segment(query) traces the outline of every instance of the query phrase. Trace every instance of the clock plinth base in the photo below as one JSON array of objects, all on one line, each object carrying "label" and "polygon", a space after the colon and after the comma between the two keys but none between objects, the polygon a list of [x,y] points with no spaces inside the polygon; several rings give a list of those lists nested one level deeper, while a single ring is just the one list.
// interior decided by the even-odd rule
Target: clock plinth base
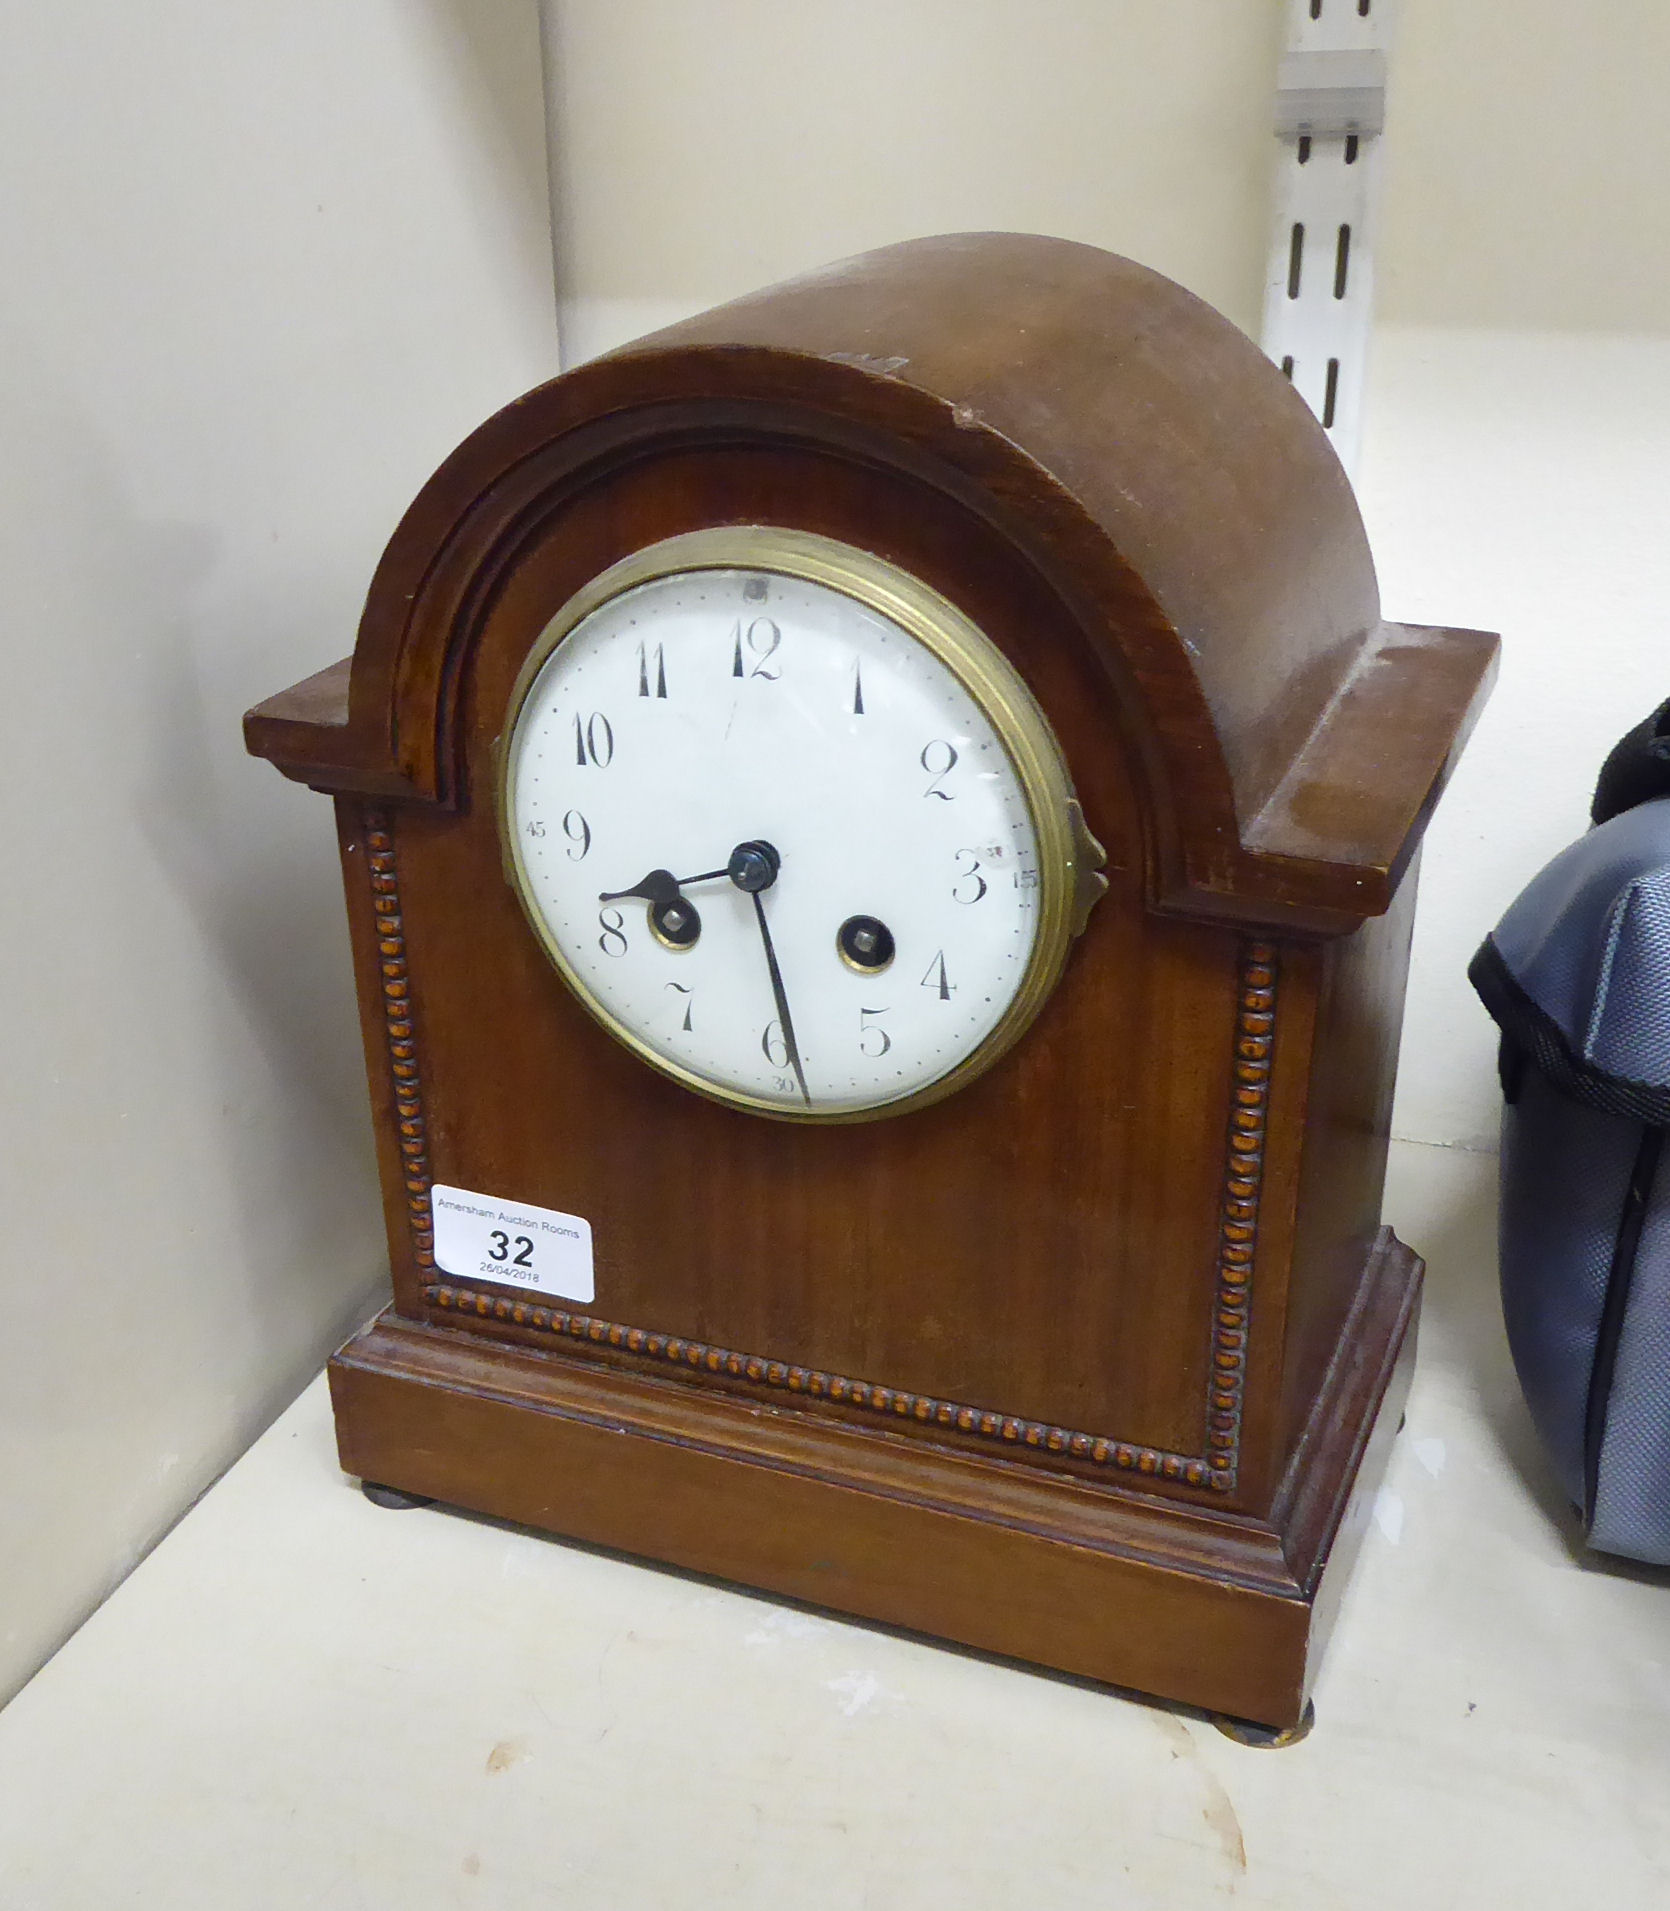
[{"label": "clock plinth base", "polygon": [[701,1385],[497,1344],[467,1331],[427,1326],[385,1311],[329,1364],[342,1465],[349,1473],[429,1498],[959,1644],[1280,1729],[1301,1724],[1311,1680],[1402,1411],[1413,1361],[1422,1262],[1382,1230],[1303,1439],[1265,1517],[1221,1511],[1203,1493],[1186,1501],[1132,1491],[793,1410],[768,1409]]}]

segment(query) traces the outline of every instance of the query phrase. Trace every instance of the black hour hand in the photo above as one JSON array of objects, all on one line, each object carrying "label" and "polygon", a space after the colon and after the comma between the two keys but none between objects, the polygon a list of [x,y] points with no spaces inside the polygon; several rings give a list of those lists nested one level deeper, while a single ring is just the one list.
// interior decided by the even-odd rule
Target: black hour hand
[{"label": "black hour hand", "polygon": [[637,898],[653,905],[671,902],[679,896],[680,882],[666,869],[653,869],[637,885],[617,892],[600,892],[599,901],[605,903],[624,899]]},{"label": "black hour hand", "polygon": [[678,879],[665,869],[653,869],[634,887],[617,892],[602,892],[599,897],[600,903],[630,898],[642,899],[654,905],[663,905],[677,898],[683,887],[734,875],[734,855],[732,865]]},{"label": "black hour hand", "polygon": [[[651,931],[662,944],[676,950],[689,949],[699,939],[702,927],[700,913],[682,893],[682,883],[665,869],[656,869],[647,873],[637,886],[617,892],[600,892],[599,901],[605,903],[627,899],[642,899],[649,905],[648,916]],[[682,882],[694,882],[709,879],[705,876],[686,878]]]}]

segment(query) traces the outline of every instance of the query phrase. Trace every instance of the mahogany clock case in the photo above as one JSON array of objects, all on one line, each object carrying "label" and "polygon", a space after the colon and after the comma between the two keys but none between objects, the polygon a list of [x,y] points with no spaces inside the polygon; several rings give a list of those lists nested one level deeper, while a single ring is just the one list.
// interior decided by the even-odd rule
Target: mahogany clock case
[{"label": "mahogany clock case", "polygon": [[[1305,407],[1234,327],[1142,267],[1063,242],[978,234],[886,249],[689,322],[530,392],[468,439],[412,505],[374,580],[354,657],[250,713],[249,747],[335,797],[388,1218],[395,1305],[331,1364],[344,1467],[393,1486],[1066,1670],[1280,1725],[1299,1717],[1328,1599],[1322,1577],[1406,1380],[1421,1264],[1378,1225],[1418,838],[1490,677],[1493,638],[1384,625],[1350,489]],[[886,1120],[797,1127],[715,1104],[652,1071],[589,1019],[555,975],[504,876],[493,792],[505,715],[522,665],[557,609],[608,566],[664,537],[726,523],[808,530],[888,560],[951,600],[1020,670],[1057,735],[1109,880],[1054,995],[1014,1050],[943,1102]],[[596,1239],[596,1300],[586,1307],[445,1275],[434,1259],[428,1191],[438,1181],[586,1216]]]}]

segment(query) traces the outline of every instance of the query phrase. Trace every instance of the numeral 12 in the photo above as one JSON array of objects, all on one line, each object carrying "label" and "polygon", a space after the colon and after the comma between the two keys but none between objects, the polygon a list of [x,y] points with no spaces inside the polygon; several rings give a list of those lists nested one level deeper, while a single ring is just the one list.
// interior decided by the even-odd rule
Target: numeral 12
[{"label": "numeral 12", "polygon": [[767,664],[777,651],[781,642],[781,629],[774,620],[764,616],[754,618],[745,629],[739,618],[733,629],[733,660],[732,675],[736,678],[758,678],[768,681],[778,681],[780,670],[767,668]]}]

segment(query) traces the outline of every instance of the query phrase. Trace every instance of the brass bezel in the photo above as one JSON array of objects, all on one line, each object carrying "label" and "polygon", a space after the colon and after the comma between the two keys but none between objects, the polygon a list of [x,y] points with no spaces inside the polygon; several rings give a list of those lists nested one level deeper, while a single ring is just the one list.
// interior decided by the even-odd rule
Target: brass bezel
[{"label": "brass bezel", "polygon": [[[710,1099],[769,1119],[836,1125],[892,1117],[941,1100],[985,1071],[1014,1045],[1035,1018],[1060,978],[1070,944],[1101,885],[1098,847],[1084,830],[1061,749],[1043,712],[1017,670],[965,614],[937,591],[883,558],[815,533],[769,525],[713,527],[668,537],[619,561],[578,590],[547,623],[518,673],[497,747],[495,795],[502,858],[520,906],[556,971],[585,1010],[618,1041],[659,1072]],[[561,642],[590,614],[627,590],[678,572],[724,569],[760,570],[825,585],[890,619],[952,671],[989,720],[1020,781],[1037,842],[1040,891],[1038,926],[1027,968],[1009,1006],[981,1043],[945,1074],[910,1094],[865,1108],[797,1109],[715,1083],[652,1049],[598,1000],[574,971],[536,907],[510,815],[510,778],[517,726],[533,683]]]}]

